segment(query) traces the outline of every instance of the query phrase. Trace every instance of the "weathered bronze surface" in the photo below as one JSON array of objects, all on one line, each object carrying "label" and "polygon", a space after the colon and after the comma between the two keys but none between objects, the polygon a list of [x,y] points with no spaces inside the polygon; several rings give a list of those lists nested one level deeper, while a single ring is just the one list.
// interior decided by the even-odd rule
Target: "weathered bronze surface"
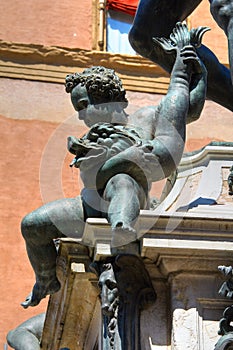
[{"label": "weathered bronze surface", "polygon": [[37,305],[46,295],[55,293],[60,289],[60,284],[56,276],[56,258],[57,254],[53,239],[66,236],[78,238],[82,236],[86,218],[90,217],[107,218],[112,228],[112,246],[122,246],[137,239],[134,224],[141,209],[149,209],[149,190],[153,181],[157,181],[169,176],[177,167],[182,156],[184,147],[186,123],[197,119],[200,115],[205,100],[206,84],[206,72],[204,66],[196,54],[196,46],[199,46],[206,28],[202,27],[189,32],[185,24],[178,23],[171,34],[170,39],[154,38],[154,42],[163,51],[176,56],[168,92],[158,106],[142,108],[129,117],[125,112],[127,102],[125,91],[119,78],[114,71],[103,67],[87,68],[84,72],[66,76],[66,91],[71,94],[71,100],[75,109],[90,129],[88,133],[81,138],[68,137],[68,150],[75,155],[72,165],[79,168],[84,187],[79,197],[68,199],[64,199],[49,203],[29,214],[22,220],[22,233],[25,240],[29,258],[36,275],[36,281],[32,292],[22,304],[24,308]]},{"label": "weathered bronze surface", "polygon": [[[169,55],[158,46],[156,47],[153,46],[152,37],[164,37],[168,38],[177,22],[185,20],[200,3],[203,0],[171,0],[167,1],[155,0],[140,0],[138,8],[129,37],[132,46],[138,53],[163,67],[167,72],[171,72],[175,57],[174,55]],[[233,102],[232,98],[233,92],[232,78],[233,74],[232,60],[233,50],[233,6],[231,0],[210,0],[210,10],[217,24],[222,28],[227,36],[229,53],[229,60],[231,67],[231,73],[225,66],[220,63],[215,55],[210,49],[203,45],[197,46],[197,54],[204,63],[208,73],[207,90],[207,97],[233,111]]]}]

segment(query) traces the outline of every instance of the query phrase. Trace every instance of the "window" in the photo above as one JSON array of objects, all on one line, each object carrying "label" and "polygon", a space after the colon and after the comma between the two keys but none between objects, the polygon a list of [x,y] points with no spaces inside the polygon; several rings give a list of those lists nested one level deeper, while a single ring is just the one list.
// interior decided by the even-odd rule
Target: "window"
[{"label": "window", "polygon": [[107,0],[107,8],[113,10],[125,13],[130,15],[133,16],[135,15],[139,0]]},{"label": "window", "polygon": [[128,34],[132,24],[133,16],[122,12],[116,11],[109,9],[107,12],[107,21],[106,19],[107,24],[106,43],[106,47],[107,51],[112,53],[131,54],[133,55],[136,54],[132,48],[128,40]]},{"label": "window", "polygon": [[128,40],[128,34],[131,27],[138,3],[138,0],[107,0],[106,6],[107,10],[106,27],[106,48],[108,52],[126,54],[130,54],[134,55],[135,53],[130,44]]}]

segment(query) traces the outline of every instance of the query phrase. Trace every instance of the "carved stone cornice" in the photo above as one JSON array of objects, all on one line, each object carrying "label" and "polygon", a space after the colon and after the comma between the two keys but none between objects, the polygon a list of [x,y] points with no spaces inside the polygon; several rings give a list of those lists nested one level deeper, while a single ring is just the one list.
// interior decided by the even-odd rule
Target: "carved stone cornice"
[{"label": "carved stone cornice", "polygon": [[94,65],[103,65],[116,71],[122,79],[125,87],[127,90],[144,92],[165,94],[167,90],[169,82],[169,76],[160,67],[145,59],[139,56],[116,54],[106,52],[94,51],[90,51],[79,49],[72,49],[54,46],[47,46],[31,44],[25,44],[0,41],[0,76],[3,77],[60,83],[64,83],[64,76],[73,72],[82,70],[87,67]]}]

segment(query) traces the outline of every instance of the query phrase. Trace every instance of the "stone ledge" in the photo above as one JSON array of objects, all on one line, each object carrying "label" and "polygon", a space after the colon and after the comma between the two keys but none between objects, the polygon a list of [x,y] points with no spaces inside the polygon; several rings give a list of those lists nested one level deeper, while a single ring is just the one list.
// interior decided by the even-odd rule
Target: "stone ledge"
[{"label": "stone ledge", "polygon": [[[148,311],[143,314],[142,323],[143,334],[142,338],[144,342],[148,342],[147,337],[153,337],[150,349],[168,349],[176,343],[179,338],[180,330],[184,324],[189,326],[188,330],[197,338],[199,346],[195,349],[202,349],[203,340],[207,344],[217,341],[218,322],[224,309],[228,305],[228,301],[217,296],[217,292],[222,280],[217,268],[218,264],[233,263],[233,243],[222,246],[221,242],[213,244],[208,239],[192,241],[179,239],[174,240],[172,235],[166,240],[145,237],[141,240],[143,261],[160,299],[163,303],[154,303]],[[98,338],[101,333],[101,321],[100,306],[98,299],[97,279],[95,275],[88,271],[88,264],[91,260],[89,256],[91,249],[82,245],[80,239],[61,238],[60,252],[58,260],[58,274],[62,284],[62,290],[51,296],[46,318],[42,344],[42,349],[58,350],[65,346],[76,350],[87,349],[93,349],[98,342]],[[90,219],[86,229],[97,227],[102,240],[101,229],[109,229],[109,225],[103,221]],[[154,337],[155,329],[161,332],[162,326],[166,328],[162,331],[166,334],[167,344],[158,340],[158,334]],[[183,350],[191,338],[187,338],[184,342],[183,335],[177,350]],[[152,317],[154,323],[152,328],[145,321],[147,317]],[[163,322],[161,318],[157,324],[156,318],[163,313],[168,319]],[[209,336],[206,327],[212,331],[213,339]],[[172,324],[172,336],[170,340],[170,324]],[[124,246],[126,252],[128,246]],[[203,347],[209,349],[214,347]],[[163,290],[164,295],[160,295]]]},{"label": "stone ledge", "polygon": [[160,67],[140,56],[115,54],[97,51],[88,51],[80,49],[72,49],[60,47],[47,47],[40,45],[30,45],[0,41],[0,53],[1,57],[0,64],[0,77],[40,81],[64,84],[64,78],[66,75],[76,71],[81,71],[85,68],[95,65],[103,65],[116,71],[122,79],[126,90],[133,91],[166,94],[169,83],[169,75],[164,72]]},{"label": "stone ledge", "polygon": [[[223,221],[220,227],[220,221],[213,218],[206,219],[206,225],[203,225],[204,219],[199,217],[192,217],[189,213],[189,220],[186,218],[180,218],[180,224],[175,227],[173,231],[166,231],[166,226],[169,218],[159,217],[157,222],[153,216],[153,211],[142,211],[137,224],[138,242],[132,242],[121,247],[111,247],[111,227],[105,219],[88,219],[86,225],[82,241],[77,239],[77,242],[88,246],[90,253],[95,260],[101,260],[109,256],[127,252],[140,255],[144,258],[159,262],[169,256],[168,261],[179,260],[179,259],[188,261],[191,259],[201,265],[207,266],[212,271],[217,273],[217,266],[223,264],[228,265],[233,263],[233,226],[230,230],[228,225],[233,225],[231,217]],[[152,226],[151,220],[155,220]],[[148,233],[145,229],[147,225]],[[183,225],[185,221],[185,228]],[[211,227],[210,222],[213,223]]]}]

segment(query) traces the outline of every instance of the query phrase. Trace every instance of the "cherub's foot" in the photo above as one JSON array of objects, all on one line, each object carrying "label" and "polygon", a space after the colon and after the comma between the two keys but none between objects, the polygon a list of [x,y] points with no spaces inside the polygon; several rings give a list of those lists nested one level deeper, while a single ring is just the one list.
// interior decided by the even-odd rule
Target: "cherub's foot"
[{"label": "cherub's foot", "polygon": [[113,227],[112,228],[112,239],[111,243],[112,247],[116,247],[123,246],[132,242],[136,240],[137,238],[136,230],[129,225],[123,223],[123,222],[119,222]]},{"label": "cherub's foot", "polygon": [[30,306],[35,306],[39,304],[42,299],[49,295],[56,293],[60,288],[60,282],[56,279],[54,279],[46,284],[42,284],[36,283],[35,284],[31,293],[26,297],[25,301],[20,304],[26,309]]}]

